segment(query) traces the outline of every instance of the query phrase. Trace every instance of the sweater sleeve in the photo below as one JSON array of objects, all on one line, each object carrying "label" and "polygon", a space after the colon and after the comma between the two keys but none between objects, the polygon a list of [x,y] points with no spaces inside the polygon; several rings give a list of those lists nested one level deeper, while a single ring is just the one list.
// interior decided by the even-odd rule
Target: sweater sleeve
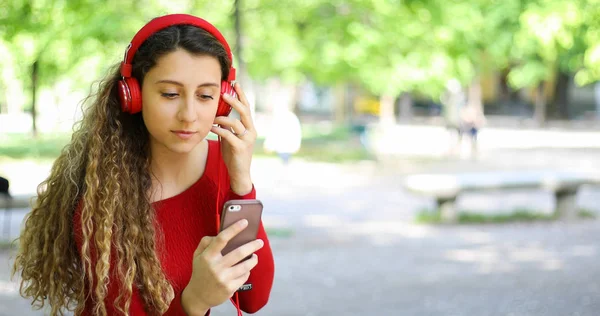
[{"label": "sweater sleeve", "polygon": [[[264,246],[256,252],[258,259],[258,264],[252,270],[249,278],[246,284],[251,284],[252,289],[238,292],[239,304],[240,309],[247,313],[255,313],[267,304],[270,294],[274,277],[274,261],[272,252],[268,238],[262,222],[260,222],[257,238],[263,240]],[[256,199],[256,191],[253,185],[251,192],[243,196],[236,195],[230,188],[225,201],[236,199]]]},{"label": "sweater sleeve", "polygon": [[239,298],[240,309],[247,313],[255,313],[267,304],[270,294],[274,277],[274,261],[269,241],[262,223],[261,221],[257,238],[264,240],[264,246],[259,250],[256,253],[258,257],[258,263],[251,271],[250,276],[246,284],[250,284],[253,286],[250,290],[238,292]]}]

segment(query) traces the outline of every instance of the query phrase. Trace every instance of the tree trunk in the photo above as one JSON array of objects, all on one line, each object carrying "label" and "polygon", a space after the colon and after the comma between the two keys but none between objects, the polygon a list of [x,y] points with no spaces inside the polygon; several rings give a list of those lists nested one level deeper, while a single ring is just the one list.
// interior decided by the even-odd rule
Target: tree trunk
[{"label": "tree trunk", "polygon": [[346,101],[344,102],[344,106],[346,110],[347,116],[346,115],[347,122],[354,122],[357,116],[356,114],[355,105],[357,101],[358,93],[358,89],[356,85],[352,83],[348,83],[345,89]]},{"label": "tree trunk", "polygon": [[468,88],[468,105],[474,108],[477,112],[482,114],[484,113],[482,97],[482,91],[481,82],[479,76],[476,76],[472,81]]},{"label": "tree trunk", "polygon": [[534,120],[539,127],[544,126],[546,119],[546,98],[544,92],[544,83],[543,81],[538,84],[535,90],[534,111]]},{"label": "tree trunk", "polygon": [[249,102],[251,112],[254,116],[256,103],[256,93],[248,74],[246,65],[243,56],[243,45],[242,18],[242,0],[234,0],[234,7],[233,14],[235,34],[235,46],[232,50],[234,67],[236,68],[236,81],[239,82]]},{"label": "tree trunk", "polygon": [[31,77],[32,83],[32,106],[31,110],[32,116],[32,127],[33,137],[37,137],[38,134],[36,122],[37,110],[37,93],[38,77],[39,63],[37,59],[33,64],[32,69]]},{"label": "tree trunk", "polygon": [[299,106],[301,95],[302,83],[297,83],[292,86],[291,93],[292,94],[290,98],[290,110],[294,113],[300,118],[301,110]]},{"label": "tree trunk", "polygon": [[558,74],[555,86],[554,87],[554,98],[552,103],[553,113],[557,118],[562,119],[569,119],[569,97],[568,92],[570,80],[570,76],[566,73],[561,71]]},{"label": "tree trunk", "polygon": [[395,123],[394,108],[394,103],[395,97],[389,94],[383,94],[380,98],[380,123],[383,125],[390,125]]},{"label": "tree trunk", "polygon": [[399,98],[399,120],[405,122],[409,122],[412,120],[413,114],[412,108],[413,104],[412,94],[408,93],[402,93]]},{"label": "tree trunk", "polygon": [[234,0],[234,9],[233,16],[234,20],[235,36],[235,48],[234,50],[235,54],[234,59],[236,59],[237,64],[236,66],[238,75],[243,78],[245,71],[245,66],[244,62],[242,58],[242,39],[241,22],[242,24],[241,17],[241,0]]},{"label": "tree trunk", "polygon": [[7,94],[9,93],[8,90],[8,86],[3,86],[0,82],[0,90],[2,93],[0,96],[0,114],[4,114],[8,113],[8,101]]},{"label": "tree trunk", "polygon": [[508,75],[511,69],[506,69],[499,74],[499,88],[498,99],[503,103],[509,103],[517,101],[519,98],[518,92],[511,87],[508,82]]},{"label": "tree trunk", "polygon": [[348,85],[344,84],[337,84],[334,88],[334,96],[335,94],[334,103],[334,121],[337,123],[344,123],[346,118],[346,106],[345,106],[347,95],[346,90]]}]

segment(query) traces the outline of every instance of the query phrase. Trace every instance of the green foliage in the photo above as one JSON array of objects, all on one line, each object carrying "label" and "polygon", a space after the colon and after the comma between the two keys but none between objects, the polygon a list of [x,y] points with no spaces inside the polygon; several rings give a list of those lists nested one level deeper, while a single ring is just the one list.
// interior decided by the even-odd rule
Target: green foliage
[{"label": "green foliage", "polygon": [[[531,87],[552,77],[556,71],[575,73],[578,84],[587,84],[600,78],[600,0],[513,0],[433,1],[363,0],[328,1],[320,0],[293,1],[239,0],[241,16],[243,55],[250,76],[259,80],[277,76],[289,83],[300,83],[308,78],[324,85],[345,82],[357,82],[374,94],[396,96],[403,92],[412,91],[435,97],[442,92],[448,80],[454,78],[466,84],[479,75],[510,69],[509,82],[514,88]],[[232,12],[234,1],[151,0],[143,2],[110,0],[106,1],[88,0],[29,1],[15,0],[3,4],[0,13],[0,51],[10,53],[0,63],[28,88],[32,63],[38,59],[40,65],[39,84],[50,87],[62,78],[69,78],[79,85],[74,88],[86,88],[111,65],[121,60],[126,44],[136,30],[153,17],[167,13],[186,12],[201,16],[217,25],[235,47],[235,36]],[[0,89],[8,79],[4,74],[0,79]]]}]

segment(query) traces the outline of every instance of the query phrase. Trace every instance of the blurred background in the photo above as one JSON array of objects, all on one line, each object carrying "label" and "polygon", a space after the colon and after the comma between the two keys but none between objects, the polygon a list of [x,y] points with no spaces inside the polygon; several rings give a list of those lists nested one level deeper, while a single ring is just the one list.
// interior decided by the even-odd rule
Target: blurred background
[{"label": "blurred background", "polygon": [[[189,13],[205,18],[220,29],[232,47],[240,83],[250,98],[259,135],[252,170],[259,198],[265,203],[264,221],[270,235],[276,262],[276,277],[270,302],[259,315],[597,315],[600,308],[600,205],[600,0],[473,0],[469,1],[409,0],[357,0],[113,1],[34,1],[0,0],[0,176],[9,180],[11,200],[0,191],[0,315],[43,315],[18,296],[18,279],[9,279],[9,265],[15,249],[11,246],[29,209],[27,199],[35,194],[37,185],[46,178],[53,162],[69,139],[73,124],[81,118],[81,103],[95,88],[110,66],[119,63],[129,42],[137,30],[154,17],[170,13]],[[213,315],[235,314],[229,303],[214,309]],[[423,175],[431,176],[416,189],[410,180]]]}]

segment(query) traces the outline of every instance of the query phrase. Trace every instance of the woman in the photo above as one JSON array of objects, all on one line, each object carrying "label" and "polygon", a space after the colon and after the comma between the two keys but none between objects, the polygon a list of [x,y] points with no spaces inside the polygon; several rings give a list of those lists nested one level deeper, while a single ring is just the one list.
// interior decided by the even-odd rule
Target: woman
[{"label": "woman", "polygon": [[[138,32],[127,49],[123,63],[104,81],[68,145],[55,162],[50,177],[39,186],[37,203],[28,217],[20,238],[20,248],[13,271],[21,273],[21,296],[32,298],[34,304],[42,306],[49,301],[52,315],[59,314],[68,309],[84,315],[110,315],[119,314],[142,315],[206,315],[211,308],[231,298],[239,311],[255,312],[267,303],[273,280],[273,258],[265,231],[261,223],[257,239],[224,256],[220,253],[228,241],[248,224],[243,220],[218,233],[219,213],[225,201],[233,199],[254,199],[256,195],[250,175],[251,156],[256,135],[247,100],[239,85],[230,86],[235,74],[228,44],[216,28],[200,18],[182,14],[159,17],[151,21]],[[227,117],[232,107],[240,113],[240,120]],[[222,142],[206,140],[209,131],[217,134]],[[251,254],[250,259],[237,263]]]}]

